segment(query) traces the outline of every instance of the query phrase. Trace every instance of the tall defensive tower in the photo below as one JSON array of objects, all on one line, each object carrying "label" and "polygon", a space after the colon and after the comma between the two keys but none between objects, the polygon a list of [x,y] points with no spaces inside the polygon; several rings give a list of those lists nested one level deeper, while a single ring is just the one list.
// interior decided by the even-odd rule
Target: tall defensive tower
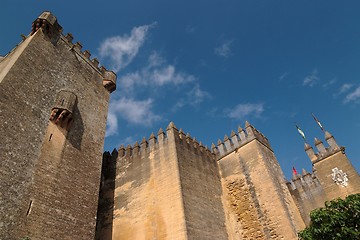
[{"label": "tall defensive tower", "polygon": [[333,135],[326,131],[324,131],[326,141],[328,146],[325,146],[322,141],[316,138],[314,144],[318,150],[316,153],[310,144],[306,143],[304,149],[312,163],[313,167],[313,173],[308,173],[303,169],[302,174],[294,174],[292,179],[287,184],[297,206],[306,225],[310,225],[310,212],[313,210],[324,206],[324,202],[338,198],[345,198],[346,196],[360,192],[360,177],[345,154],[345,148],[338,145]]},{"label": "tall defensive tower", "polygon": [[103,145],[106,125],[107,111],[110,93],[115,90],[116,75],[102,67],[98,67],[99,62],[95,58],[91,60],[89,51],[82,51],[81,43],[72,44],[72,34],[62,35],[62,28],[58,23],[56,17],[49,12],[43,12],[33,23],[31,33],[3,58],[0,59],[0,127],[1,131],[0,158],[0,235],[2,239],[19,239],[27,236],[36,239],[75,239],[94,239]]},{"label": "tall defensive tower", "polygon": [[226,219],[226,225],[229,235],[229,239],[297,239],[297,232],[304,227],[304,223],[287,187],[285,178],[267,138],[260,132],[246,121],[245,130],[239,127],[238,133],[232,132],[229,139],[225,134],[224,141],[219,140],[217,146],[213,145],[213,150],[216,155],[222,180],[223,192],[223,202]]},{"label": "tall defensive tower", "polygon": [[312,147],[308,145],[304,147],[313,165],[313,169],[323,188],[327,200],[331,200],[339,197],[344,198],[348,195],[360,192],[360,177],[345,154],[345,148],[338,145],[333,135],[326,131],[325,132],[325,139],[328,145],[326,148],[322,141],[316,138],[314,143],[318,151],[316,154]]}]

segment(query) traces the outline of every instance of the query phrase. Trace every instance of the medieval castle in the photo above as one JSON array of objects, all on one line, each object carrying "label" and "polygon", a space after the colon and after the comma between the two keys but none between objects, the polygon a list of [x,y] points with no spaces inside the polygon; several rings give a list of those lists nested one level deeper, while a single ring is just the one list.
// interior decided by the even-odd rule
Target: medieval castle
[{"label": "medieval castle", "polygon": [[43,12],[33,23],[31,33],[4,57],[0,57],[0,123],[1,129],[0,162],[0,239],[7,240],[32,239],[110,240],[127,239],[131,240],[140,239],[297,239],[297,232],[309,224],[309,211],[324,205],[324,201],[360,192],[360,177],[347,158],[344,150],[329,132],[325,132],[326,147],[320,139],[315,141],[316,153],[310,145],[305,144],[305,150],[313,165],[313,173],[294,174],[290,182],[286,180],[267,138],[249,123],[230,134],[209,149],[171,122],[165,130],[161,130],[138,143],[102,154],[110,93],[116,89],[116,74],[99,65],[97,58],[90,59],[90,51],[83,51],[80,43],[72,43],[72,34],[64,35],[56,17],[49,12]]}]

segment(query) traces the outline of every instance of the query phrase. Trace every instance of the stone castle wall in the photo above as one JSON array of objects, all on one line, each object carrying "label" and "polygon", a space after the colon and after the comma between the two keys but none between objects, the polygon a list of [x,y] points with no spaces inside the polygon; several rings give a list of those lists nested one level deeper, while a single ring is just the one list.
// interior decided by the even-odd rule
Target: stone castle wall
[{"label": "stone castle wall", "polygon": [[[100,200],[98,221],[98,239],[141,239],[145,237],[162,239],[297,239],[297,232],[303,229],[310,221],[309,216],[310,210],[323,206],[324,200],[329,200],[319,179],[317,170],[312,174],[305,172],[295,175],[291,181],[287,182],[276,158],[266,137],[247,122],[245,129],[239,128],[237,132],[232,131],[230,138],[225,135],[224,141],[219,140],[216,146],[212,144],[212,152],[188,134],[184,134],[182,130],[178,131],[171,122],[165,134],[160,128],[156,138],[153,133],[148,140],[144,138],[141,144],[136,143],[134,146],[120,147],[119,152],[107,153],[104,160],[116,167],[116,171],[103,170],[103,181]],[[314,161],[320,156],[331,157],[331,154],[310,153]],[[351,179],[356,179],[350,168],[343,168],[348,172]],[[106,176],[113,175],[113,180]],[[334,184],[338,187],[333,181],[326,184]],[[338,157],[342,163],[346,161]],[[338,160],[332,160],[336,165]],[[354,188],[349,191],[358,191]]]},{"label": "stone castle wall", "polygon": [[188,239],[228,239],[225,224],[225,217],[221,199],[222,193],[222,188],[218,165],[214,154],[213,154],[188,134],[186,135],[180,132],[176,140],[176,152],[178,160],[181,186],[181,192],[182,190],[186,226]]},{"label": "stone castle wall", "polygon": [[[265,137],[247,123],[246,131],[239,129],[239,134],[231,133],[231,140],[225,136],[225,143],[219,142],[212,152],[189,135],[177,130],[171,122],[165,134],[161,129],[156,137],[152,134],[147,142],[145,138],[141,143],[125,147],[121,146],[119,150],[107,155],[103,160],[116,165],[116,171],[113,182],[104,176],[112,170],[103,170],[103,186],[101,192],[106,192],[99,208],[98,229],[98,236],[113,236],[107,239],[141,239],[146,236],[160,239],[296,239],[296,232],[304,227],[304,223],[287,187],[286,182],[279,165]],[[113,216],[113,223],[109,220]]]},{"label": "stone castle wall", "polygon": [[266,138],[256,138],[258,131],[248,124],[245,131],[239,130],[238,138],[233,134],[233,139],[240,139],[240,143],[232,142],[235,147],[238,143],[239,147],[229,151],[229,147],[227,147],[227,154],[220,156],[218,160],[223,186],[223,200],[227,223],[226,224],[228,231],[229,239],[296,239],[296,232],[304,227],[301,217],[289,192],[286,186],[284,177],[276,159],[268,143],[266,145],[262,143]]},{"label": "stone castle wall", "polygon": [[288,187],[293,198],[296,204],[306,225],[310,225],[310,217],[309,213],[316,208],[323,206],[326,199],[322,186],[317,178],[315,174],[311,174],[304,171],[302,175],[298,174],[294,176],[291,181],[287,183]]},{"label": "stone castle wall", "polygon": [[181,190],[180,178],[175,139],[173,132],[169,129],[165,138],[164,133],[159,133],[157,139],[153,134],[148,141],[143,140],[140,145],[136,143],[133,147],[129,146],[125,149],[122,146],[119,150],[116,164],[116,171],[114,195],[114,205],[113,212],[108,213],[113,215],[112,235],[112,239],[183,239],[187,239],[183,200],[183,196]]}]

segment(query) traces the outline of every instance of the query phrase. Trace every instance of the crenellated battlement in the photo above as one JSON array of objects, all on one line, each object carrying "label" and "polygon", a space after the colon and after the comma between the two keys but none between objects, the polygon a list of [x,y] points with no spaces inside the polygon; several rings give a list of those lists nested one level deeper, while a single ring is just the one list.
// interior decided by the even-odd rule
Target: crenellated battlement
[{"label": "crenellated battlement", "polygon": [[187,148],[201,156],[203,155],[212,158],[214,158],[215,155],[207,146],[203,145],[201,141],[199,143],[195,137],[190,137],[192,136],[188,133],[185,135],[182,129],[180,129],[177,136],[180,144],[188,146],[187,147]]},{"label": "crenellated battlement", "polygon": [[96,58],[91,58],[91,54],[89,50],[82,50],[83,46],[80,42],[73,43],[74,36],[71,33],[63,34],[63,29],[59,23],[58,23],[57,19],[51,12],[45,11],[32,23],[32,28],[29,36],[23,36],[22,41],[18,44],[5,56],[0,59],[0,61],[4,60],[10,55],[22,44],[32,37],[37,32],[41,30],[43,34],[47,36],[50,41],[56,46],[60,40],[69,47],[69,51],[73,52],[87,63],[92,68],[99,74],[102,76],[102,83],[105,89],[107,89],[110,93],[116,90],[116,81],[117,75],[112,71],[108,70],[103,66],[99,66],[99,60]]},{"label": "crenellated battlement", "polygon": [[314,139],[314,144],[317,150],[317,152],[314,151],[312,147],[307,143],[305,143],[304,149],[313,164],[322,160],[323,159],[328,157],[340,151],[344,152],[346,148],[342,147],[339,147],[334,138],[333,135],[326,131],[325,132],[325,139],[327,143],[328,146],[325,146],[323,142],[317,138]]},{"label": "crenellated battlement", "polygon": [[317,175],[316,171],[310,173],[303,169],[301,174],[294,174],[291,180],[286,183],[287,186],[298,208],[304,222],[307,226],[310,222],[309,213],[314,209],[323,206],[324,201],[326,200],[324,190],[320,180]]},{"label": "crenellated battlement", "polygon": [[170,135],[174,138],[175,142],[182,145],[186,145],[194,151],[201,155],[206,155],[214,158],[214,155],[208,147],[203,145],[202,142],[198,142],[195,137],[191,137],[189,133],[185,134],[182,129],[178,130],[173,122],[171,122],[166,129],[166,133],[161,127],[157,134],[152,133],[148,138],[143,137],[141,143],[137,141],[132,145],[126,145],[128,146],[121,145],[118,150],[118,154],[119,158],[140,158],[144,155],[149,155],[153,151],[157,150],[160,148],[165,148],[169,143],[169,137]]},{"label": "crenellated battlement", "polygon": [[83,46],[80,42],[73,43],[73,36],[70,32],[65,35],[60,34],[60,39],[66,43],[69,47],[71,51],[72,51],[79,56],[85,61],[103,77],[103,85],[110,93],[116,90],[116,74],[112,71],[107,70],[104,66],[99,66],[99,60],[96,58],[91,58],[91,54],[89,50],[82,50]]},{"label": "crenellated battlement", "polygon": [[310,188],[316,188],[320,186],[322,186],[321,185],[315,173],[310,173],[308,172],[304,169],[302,169],[302,173],[300,174],[293,174],[293,175],[292,179],[288,182],[287,183],[288,188],[293,191],[306,188],[310,190]]},{"label": "crenellated battlement", "polygon": [[267,138],[259,131],[255,128],[247,121],[246,121],[245,125],[245,129],[244,129],[239,126],[236,134],[232,129],[230,136],[229,138],[226,134],[223,141],[222,142],[219,138],[216,146],[213,142],[212,146],[212,150],[214,154],[215,154],[217,159],[219,159],[228,154],[234,151],[240,147],[255,139],[256,139],[264,145],[271,150],[272,150],[269,142]]}]

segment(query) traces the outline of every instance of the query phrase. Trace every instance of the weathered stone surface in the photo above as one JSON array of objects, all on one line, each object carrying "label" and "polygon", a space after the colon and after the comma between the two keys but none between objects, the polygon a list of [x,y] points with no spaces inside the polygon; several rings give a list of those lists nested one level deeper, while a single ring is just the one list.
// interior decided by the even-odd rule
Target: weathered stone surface
[{"label": "weathered stone surface", "polygon": [[51,13],[45,12],[34,21],[30,35],[4,57],[0,57],[0,160],[0,238],[8,240],[29,238],[33,239],[95,239],[99,240],[138,239],[297,239],[296,233],[309,223],[309,211],[322,206],[324,201],[360,192],[360,177],[346,157],[344,148],[339,146],[330,132],[325,132],[326,147],[321,140],[316,140],[317,154],[308,143],[305,150],[314,166],[314,173],[296,174],[290,182],[286,181],[267,138],[248,122],[241,128],[211,146],[212,152],[193,137],[176,128],[174,123],[170,123],[165,132],[161,129],[150,137],[127,147],[121,145],[118,151],[104,153],[101,164],[101,154],[104,138],[109,94],[116,89],[116,75],[102,66],[98,68],[99,60],[90,58],[90,51],[82,51],[82,43],[72,44],[72,34],[62,35],[62,28]]},{"label": "weathered stone surface", "polygon": [[[55,42],[54,31],[51,40],[41,26],[27,38],[0,62],[0,128],[2,132],[0,148],[0,197],[0,235],[2,239],[19,239],[27,236],[33,239],[67,239],[93,239],[95,232],[98,188],[100,180],[101,160],[109,96],[109,92],[102,86],[103,74],[79,54],[73,50],[64,37],[59,36]],[[57,96],[63,90],[72,92],[78,99],[73,104],[71,129],[56,124],[68,116],[68,112],[63,112],[59,120],[50,121],[52,109],[58,107]]]},{"label": "weathered stone surface", "polygon": [[300,214],[296,208],[295,204],[286,186],[283,174],[272,151],[266,146],[260,143],[256,138],[249,142],[238,149],[222,158],[218,160],[223,183],[223,200],[227,223],[226,224],[230,238],[228,239],[296,239],[296,232],[304,227]]}]

